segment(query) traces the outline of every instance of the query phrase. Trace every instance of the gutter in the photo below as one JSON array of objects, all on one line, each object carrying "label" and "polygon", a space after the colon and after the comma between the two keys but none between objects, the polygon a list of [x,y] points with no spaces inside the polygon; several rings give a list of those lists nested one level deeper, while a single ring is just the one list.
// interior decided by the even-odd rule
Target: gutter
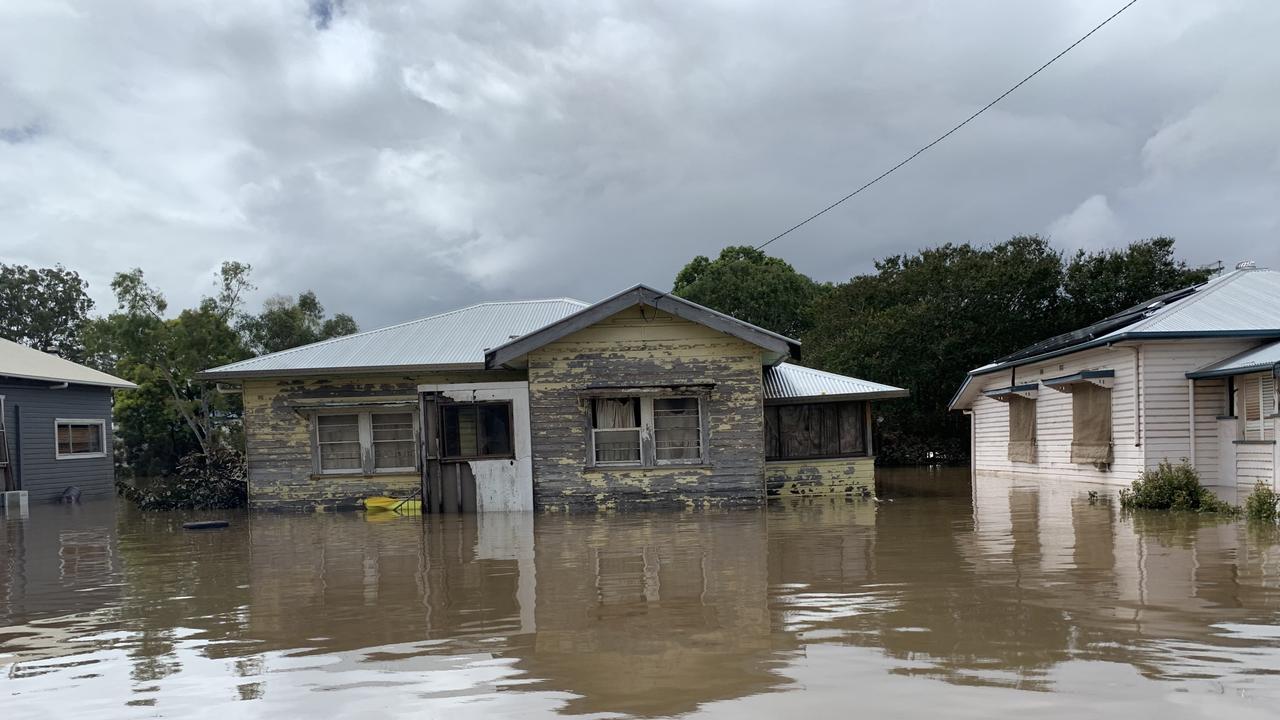
[{"label": "gutter", "polygon": [[394,374],[410,372],[428,372],[486,370],[484,363],[471,363],[435,364],[434,365],[364,366],[294,369],[224,371],[208,370],[195,373],[192,378],[199,380],[238,380],[248,378],[262,378],[279,377],[284,378],[338,375],[347,375],[360,373],[375,374]]}]

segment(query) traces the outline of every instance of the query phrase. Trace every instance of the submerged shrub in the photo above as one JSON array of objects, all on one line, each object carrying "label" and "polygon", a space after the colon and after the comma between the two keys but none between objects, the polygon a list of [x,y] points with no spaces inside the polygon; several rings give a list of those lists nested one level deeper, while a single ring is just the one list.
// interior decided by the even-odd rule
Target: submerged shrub
[{"label": "submerged shrub", "polygon": [[1277,505],[1280,501],[1280,495],[1268,485],[1261,480],[1256,483],[1254,490],[1246,499],[1244,506],[1245,515],[1250,519],[1271,522],[1275,522],[1278,515]]},{"label": "submerged shrub", "polygon": [[198,452],[188,454],[179,460],[175,474],[159,478],[142,489],[122,482],[116,482],[118,492],[144,510],[197,509],[220,509],[244,507],[247,503],[247,470],[243,454],[231,448],[216,447],[207,454]]},{"label": "submerged shrub", "polygon": [[1129,488],[1120,490],[1120,504],[1123,509],[1146,509],[1226,513],[1235,512],[1236,508],[1217,497],[1201,484],[1197,471],[1186,462],[1174,465],[1166,461],[1160,463],[1157,469],[1144,472]]}]

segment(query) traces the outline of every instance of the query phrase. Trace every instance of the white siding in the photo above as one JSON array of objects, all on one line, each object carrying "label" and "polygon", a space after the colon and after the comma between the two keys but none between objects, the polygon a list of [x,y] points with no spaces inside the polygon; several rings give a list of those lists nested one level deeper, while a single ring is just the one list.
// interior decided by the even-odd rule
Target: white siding
[{"label": "white siding", "polygon": [[1195,466],[1201,475],[1203,483],[1210,486],[1229,486],[1232,482],[1231,478],[1220,478],[1219,465],[1222,459],[1222,452],[1219,441],[1219,417],[1225,416],[1228,406],[1226,394],[1227,380],[1219,378],[1196,381],[1195,397],[1196,409],[1196,443]]},{"label": "white siding", "polygon": [[[975,473],[1036,478],[1060,478],[1127,486],[1144,469],[1145,457],[1141,448],[1135,446],[1133,417],[1135,382],[1133,350],[1123,348],[1100,348],[1016,369],[1016,384],[1030,383],[1087,370],[1111,369],[1115,372],[1112,400],[1112,436],[1114,444],[1114,462],[1109,470],[1100,470],[1090,464],[1078,464],[1070,462],[1070,448],[1072,437],[1072,394],[1041,387],[1037,402],[1037,463],[1012,463],[1007,459],[1008,411],[1005,403],[981,396],[973,404],[974,463]],[[1005,387],[1015,382],[1015,377],[1007,370],[979,378],[982,391]]]},{"label": "white siding", "polygon": [[1256,483],[1260,481],[1271,487],[1275,487],[1274,463],[1275,445],[1274,440],[1265,442],[1244,442],[1236,444],[1236,484],[1238,497],[1242,499],[1252,492]]}]

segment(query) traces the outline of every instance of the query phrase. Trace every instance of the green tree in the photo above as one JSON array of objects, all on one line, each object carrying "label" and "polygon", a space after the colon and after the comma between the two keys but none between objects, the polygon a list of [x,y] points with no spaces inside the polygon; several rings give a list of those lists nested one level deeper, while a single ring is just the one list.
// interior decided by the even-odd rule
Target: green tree
[{"label": "green tree", "polygon": [[1160,295],[1204,282],[1212,275],[1214,270],[1188,267],[1186,263],[1175,258],[1173,237],[1156,237],[1132,243],[1126,248],[1088,253],[1079,249],[1066,266],[1063,287],[1066,299],[1063,322],[1072,328],[1085,326]]},{"label": "green tree", "polygon": [[75,272],[58,265],[51,268],[33,268],[21,265],[0,265],[0,335],[16,342],[75,361],[83,360],[81,336],[94,304],[86,293],[87,283]]},{"label": "green tree", "polygon": [[239,325],[250,349],[257,354],[271,353],[357,332],[359,327],[350,315],[339,313],[329,318],[325,318],[325,311],[314,292],[309,290],[300,294],[296,301],[280,294],[267,299],[260,314],[244,318]]},{"label": "green tree", "polygon": [[94,321],[86,333],[87,353],[95,364],[139,384],[138,390],[122,394],[116,411],[120,437],[130,464],[143,468],[139,472],[168,473],[182,456],[196,448],[207,455],[216,444],[227,442],[227,426],[240,416],[239,397],[218,393],[212,384],[192,380],[196,371],[246,358],[250,354],[235,326],[244,293],[253,288],[249,281],[250,265],[225,261],[220,270],[216,292],[172,318],[165,316],[169,306],[162,293],[147,284],[142,269],[117,274],[111,284],[119,305],[116,312]]},{"label": "green tree", "polygon": [[673,294],[748,322],[792,338],[803,338],[812,326],[815,303],[829,288],[796,271],[789,263],[748,246],[731,246],[723,249],[716,260],[698,255],[678,273],[674,281]]},{"label": "green tree", "polygon": [[906,387],[912,397],[877,405],[881,454],[888,462],[957,462],[968,455],[967,426],[964,417],[947,412],[948,401],[969,370],[1060,331],[1062,256],[1038,236],[1022,236],[988,247],[949,244],[910,255],[896,255],[876,262],[876,274],[857,277],[838,286],[818,304],[814,328],[805,341],[806,359],[818,368]]}]

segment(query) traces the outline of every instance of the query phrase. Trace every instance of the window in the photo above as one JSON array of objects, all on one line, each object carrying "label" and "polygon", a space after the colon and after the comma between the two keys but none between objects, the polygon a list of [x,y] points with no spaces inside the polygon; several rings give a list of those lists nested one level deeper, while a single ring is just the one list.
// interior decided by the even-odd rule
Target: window
[{"label": "window", "polygon": [[866,439],[866,403],[861,401],[771,405],[765,406],[766,460],[831,458],[865,456],[867,452]]},{"label": "window", "polygon": [[700,398],[695,397],[668,396],[664,397],[605,397],[591,399],[592,464],[597,465],[647,466],[679,464],[695,464],[703,462],[703,442]]},{"label": "window", "polygon": [[441,406],[441,432],[443,443],[443,459],[454,460],[493,458],[510,458],[514,456],[512,429],[512,405],[508,402],[446,404]]},{"label": "window", "polygon": [[1271,373],[1259,373],[1240,377],[1238,383],[1240,395],[1239,405],[1244,411],[1244,440],[1276,440],[1275,427],[1276,404],[1275,379]]},{"label": "window", "polygon": [[317,414],[314,421],[316,436],[316,469],[321,473],[345,474],[383,472],[413,472],[417,464],[417,449],[414,412],[406,411],[380,412]]},{"label": "window", "polygon": [[1012,394],[1006,400],[1008,407],[1008,459],[1013,462],[1036,463],[1036,400]]},{"label": "window", "polygon": [[1097,465],[1108,465],[1113,462],[1112,433],[1112,390],[1089,382],[1079,382],[1069,386],[1072,395],[1073,431],[1071,447],[1071,463],[1091,463]]},{"label": "window", "polygon": [[56,459],[71,459],[97,457],[105,457],[105,420],[59,419],[55,421]]}]

